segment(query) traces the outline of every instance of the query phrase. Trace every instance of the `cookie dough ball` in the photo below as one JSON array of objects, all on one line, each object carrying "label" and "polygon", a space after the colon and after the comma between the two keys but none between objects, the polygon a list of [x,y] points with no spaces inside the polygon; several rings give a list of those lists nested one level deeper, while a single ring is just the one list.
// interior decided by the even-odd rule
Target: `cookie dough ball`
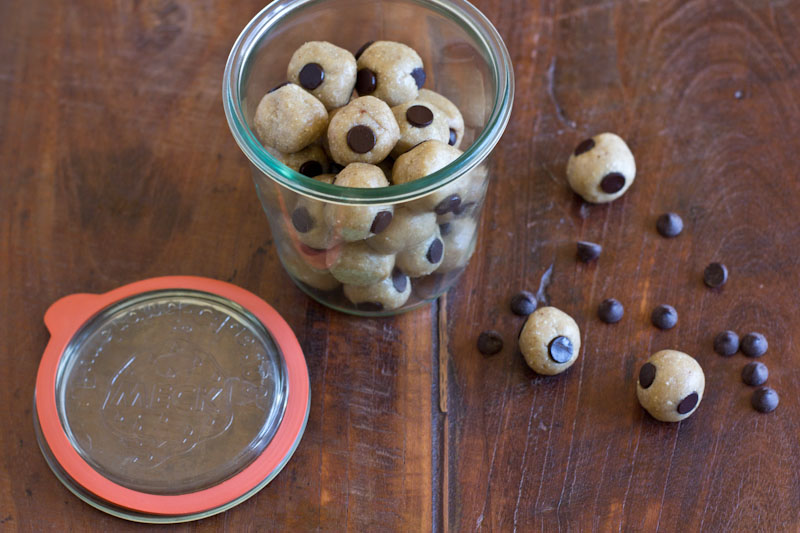
[{"label": "cookie dough ball", "polygon": [[[329,203],[325,205],[324,216],[326,222],[343,241],[350,242],[366,239],[385,230],[390,224],[393,218],[394,207],[390,205],[384,206],[360,205],[354,206]],[[340,172],[336,177],[334,185],[346,187],[367,188],[387,187],[389,184],[382,172],[377,166],[363,163],[351,163]]]},{"label": "cookie dough ball", "polygon": [[328,145],[332,159],[342,165],[357,162],[376,164],[388,156],[400,137],[399,127],[390,108],[382,100],[369,96],[364,96],[353,100],[338,111],[330,121],[327,133]]},{"label": "cookie dough ball", "polygon": [[[297,234],[299,241],[314,249],[328,249],[333,243],[334,238],[331,226],[326,223],[324,215],[325,202],[301,196],[298,200],[290,216],[292,225]],[[331,174],[323,174],[313,178],[318,181],[332,184],[335,177]]]},{"label": "cookie dough ball", "polygon": [[384,231],[370,238],[366,242],[375,250],[381,253],[396,253],[426,240],[437,230],[436,215],[431,212],[415,212],[403,207],[397,207],[391,222]]},{"label": "cookie dough ball", "polygon": [[324,105],[317,99],[295,84],[286,84],[267,93],[261,100],[257,107],[253,121],[255,133],[264,145],[285,153],[298,152],[322,136],[328,124],[328,115]]},{"label": "cookie dough ball", "polygon": [[294,52],[290,60],[287,71],[287,78],[292,82],[304,88],[321,101],[328,110],[347,105],[355,85],[357,68],[354,56],[348,51],[325,41],[313,41],[306,43]]},{"label": "cookie dough ball", "polygon": [[267,148],[270,153],[287,166],[300,173],[308,177],[314,178],[329,172],[329,160],[321,145],[317,144],[313,144],[295,153],[283,153],[271,148]]},{"label": "cookie dough ball", "polygon": [[395,158],[421,143],[428,140],[436,140],[447,143],[449,139],[449,130],[445,116],[439,109],[432,104],[415,100],[393,107],[392,111],[399,127],[400,137],[392,152],[392,156]]},{"label": "cookie dough ball", "polygon": [[281,246],[279,256],[283,265],[286,270],[294,279],[298,280],[312,288],[324,291],[330,291],[339,287],[341,283],[333,277],[328,270],[318,269],[304,261],[300,255],[289,246]]},{"label": "cookie dough ball", "polygon": [[640,404],[653,418],[665,422],[677,422],[690,416],[696,409],[703,397],[705,382],[703,370],[696,360],[686,353],[674,350],[662,350],[652,355],[640,369],[637,384],[637,396]]},{"label": "cookie dough ball", "polygon": [[475,220],[471,218],[463,218],[439,225],[445,251],[443,259],[437,271],[442,273],[456,270],[465,266],[474,252],[476,246],[477,236],[477,224]]},{"label": "cookie dough ball", "polygon": [[395,264],[395,256],[391,254],[378,254],[363,241],[343,244],[342,249],[331,268],[330,272],[336,279],[345,284],[364,286],[376,283],[386,278],[391,274]]},{"label": "cookie dough ball", "polygon": [[434,105],[444,114],[447,121],[449,130],[448,135],[448,144],[458,149],[463,139],[465,126],[463,117],[457,106],[444,96],[431,90],[423,88],[419,90],[419,94],[417,100],[421,102],[427,102]]},{"label": "cookie dough ball", "polygon": [[438,226],[428,239],[397,254],[396,263],[399,268],[405,273],[413,278],[424,276],[432,273],[440,266],[444,257],[445,247],[440,235]]},{"label": "cookie dough ball", "polygon": [[437,222],[440,224],[451,221],[456,218],[468,216],[476,211],[484,199],[488,184],[488,171],[487,166],[483,164],[474,169],[457,181],[458,187],[456,192],[462,201],[448,212],[437,216]]},{"label": "cookie dough ball", "polygon": [[581,348],[580,330],[574,319],[562,311],[554,307],[541,307],[528,316],[519,338],[519,347],[527,363],[535,372],[545,375],[553,375],[561,373],[570,367],[577,359]]},{"label": "cookie dough ball", "polygon": [[395,268],[390,276],[375,284],[363,286],[353,285],[344,285],[343,290],[345,295],[359,310],[377,312],[397,309],[406,303],[411,293],[411,284],[407,275]]},{"label": "cookie dough ball", "polygon": [[605,203],[610,202],[623,195],[632,184],[636,173],[636,168],[634,158],[625,141],[613,133],[602,133],[580,143],[569,158],[567,166],[567,177],[570,187],[585,200],[592,203]]},{"label": "cookie dough ball", "polygon": [[[397,185],[411,182],[429,175],[445,167],[459,157],[462,152],[440,141],[433,140],[424,142],[398,157],[395,162],[393,169],[393,183]],[[420,211],[433,211],[438,215],[443,215],[452,211],[460,206],[462,199],[463,189],[468,183],[469,173],[420,199],[409,203],[410,208]]]},{"label": "cookie dough ball", "polygon": [[381,99],[392,107],[417,98],[419,90],[425,83],[426,75],[421,58],[413,49],[401,43],[388,41],[376,41],[361,51],[357,61],[358,68],[356,86],[356,90],[360,96],[371,95]]}]

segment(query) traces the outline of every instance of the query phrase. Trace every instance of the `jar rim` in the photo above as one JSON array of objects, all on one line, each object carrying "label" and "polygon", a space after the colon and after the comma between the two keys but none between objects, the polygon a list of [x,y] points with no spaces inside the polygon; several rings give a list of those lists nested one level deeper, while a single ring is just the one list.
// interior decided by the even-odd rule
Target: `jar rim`
[{"label": "jar rim", "polygon": [[471,171],[488,156],[499,140],[509,120],[514,97],[514,79],[510,56],[502,38],[489,20],[474,6],[466,0],[406,0],[448,17],[462,28],[485,59],[496,88],[491,112],[485,126],[471,145],[455,160],[441,169],[425,177],[408,183],[373,189],[343,187],[321,182],[301,174],[286,166],[261,145],[245,119],[241,103],[242,84],[246,78],[250,59],[259,42],[290,13],[331,0],[278,0],[267,5],[246,25],[231,49],[223,76],[223,104],[228,124],[237,143],[249,160],[258,170],[283,186],[299,194],[328,202],[352,204],[389,204],[409,201],[429,194]]}]

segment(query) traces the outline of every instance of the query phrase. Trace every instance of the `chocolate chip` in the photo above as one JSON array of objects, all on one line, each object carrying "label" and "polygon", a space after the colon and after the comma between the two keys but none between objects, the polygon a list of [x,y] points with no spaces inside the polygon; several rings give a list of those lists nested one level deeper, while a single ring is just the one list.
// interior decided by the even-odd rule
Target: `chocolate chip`
[{"label": "chocolate chip", "polygon": [[314,63],[307,63],[300,71],[298,77],[301,86],[309,90],[315,89],[323,83],[325,76],[325,72],[321,65]]},{"label": "chocolate chip", "polygon": [[528,316],[536,310],[537,306],[537,301],[535,295],[534,295],[528,291],[521,291],[521,292],[513,296],[510,303],[510,309],[515,315],[522,316]]},{"label": "chocolate chip", "polygon": [[657,327],[663,330],[667,330],[672,328],[677,324],[678,316],[677,311],[671,305],[658,305],[653,311],[651,315],[652,323]]},{"label": "chocolate chip", "polygon": [[738,335],[734,331],[726,330],[728,331],[723,331],[716,335],[713,344],[714,351],[718,354],[726,357],[735,354],[739,349],[740,344]]},{"label": "chocolate chip", "polygon": [[439,225],[440,233],[443,236],[447,236],[451,231],[452,230],[450,222],[446,222]]},{"label": "chocolate chip", "polygon": [[675,213],[666,213],[659,216],[656,225],[658,233],[667,238],[675,237],[681,233],[683,229],[683,222],[680,216]]},{"label": "chocolate chip", "polygon": [[598,244],[586,241],[577,241],[577,257],[582,262],[587,263],[598,258],[602,251],[602,246]]},{"label": "chocolate chip", "polygon": [[271,93],[285,86],[290,84],[292,82],[286,81],[274,87],[267,92]]},{"label": "chocolate chip", "polygon": [[611,298],[603,301],[598,308],[598,317],[604,322],[610,324],[616,323],[620,321],[624,314],[624,307],[618,300]]},{"label": "chocolate chip", "polygon": [[655,379],[657,370],[656,366],[648,362],[643,365],[640,370],[639,377],[639,384],[643,389],[647,389],[651,386]]},{"label": "chocolate chip", "polygon": [[441,201],[437,205],[434,210],[437,215],[443,215],[457,208],[461,204],[461,199],[459,195],[455,194],[445,198]]},{"label": "chocolate chip", "polygon": [[558,336],[551,341],[548,346],[548,352],[551,359],[557,363],[562,364],[570,360],[573,354],[573,345],[569,338],[562,336]]},{"label": "chocolate chip", "polygon": [[426,256],[426,258],[430,264],[435,264],[439,263],[442,259],[444,249],[442,241],[440,239],[436,238],[431,244],[428,249]]},{"label": "chocolate chip", "polygon": [[434,116],[432,111],[427,107],[423,105],[415,105],[408,108],[406,112],[406,119],[413,127],[422,128],[428,126],[433,122]]},{"label": "chocolate chip", "polygon": [[395,268],[392,273],[392,282],[395,289],[399,293],[403,293],[406,289],[408,285],[408,276],[401,271],[399,269]]},{"label": "chocolate chip", "polygon": [[315,160],[311,160],[303,163],[299,168],[299,172],[304,175],[308,177],[314,177],[319,175],[323,173],[323,169],[321,163]]},{"label": "chocolate chip", "polygon": [[377,81],[376,74],[371,70],[367,68],[358,70],[355,88],[359,95],[367,95],[373,93],[377,86]]},{"label": "chocolate chip", "polygon": [[426,80],[426,74],[424,69],[420,67],[413,69],[410,75],[413,77],[418,88],[421,88],[424,84]]},{"label": "chocolate chip", "polygon": [[357,304],[356,305],[357,309],[367,312],[378,312],[383,311],[384,307],[382,303],[378,302],[362,302]]},{"label": "chocolate chip", "polygon": [[389,211],[382,211],[377,213],[375,217],[371,226],[370,231],[375,234],[378,234],[385,230],[390,224],[393,218],[393,213]]},{"label": "chocolate chip", "polygon": [[699,395],[695,392],[693,392],[686,397],[678,404],[677,409],[678,413],[682,415],[689,413],[695,408],[699,400]]},{"label": "chocolate chip", "polygon": [[751,401],[751,403],[754,409],[762,413],[768,413],[776,409],[779,403],[779,397],[776,391],[768,387],[763,387],[754,391]]},{"label": "chocolate chip", "polygon": [[454,215],[459,216],[461,215],[475,205],[476,205],[476,202],[468,202],[464,203],[461,203],[453,209],[453,211]]},{"label": "chocolate chip", "polygon": [[292,213],[291,219],[293,225],[298,232],[302,233],[306,233],[313,229],[315,221],[305,206],[298,206]]},{"label": "chocolate chip", "polygon": [[622,174],[618,172],[613,172],[605,175],[600,182],[600,188],[607,194],[613,194],[618,192],[625,186],[626,180]]},{"label": "chocolate chip", "polygon": [[767,381],[769,372],[766,365],[758,361],[754,361],[747,364],[742,371],[742,379],[745,384],[752,386],[757,386],[761,385]]},{"label": "chocolate chip", "polygon": [[590,150],[595,147],[595,142],[592,137],[580,142],[574,151],[574,156],[578,156]]},{"label": "chocolate chip", "polygon": [[711,262],[704,270],[703,279],[706,285],[711,288],[718,288],[726,283],[728,276],[728,272],[727,267],[723,264],[715,262]]},{"label": "chocolate chip", "polygon": [[330,172],[334,174],[337,174],[342,171],[345,167],[335,162],[331,162],[330,165]]},{"label": "chocolate chip", "polygon": [[762,357],[768,348],[768,342],[763,334],[756,332],[752,332],[747,334],[742,338],[740,347],[742,352],[749,357]]},{"label": "chocolate chip", "polygon": [[356,125],[349,130],[346,138],[348,146],[356,153],[362,154],[370,151],[376,145],[376,138],[374,132],[367,125]]},{"label": "chocolate chip", "polygon": [[502,338],[498,332],[491,330],[480,333],[478,338],[477,345],[479,352],[484,355],[493,355],[499,353],[503,347],[503,342]]},{"label": "chocolate chip", "polygon": [[375,42],[373,41],[368,41],[365,43],[355,52],[354,57],[357,61],[358,60],[365,50]]},{"label": "chocolate chip", "polygon": [[448,144],[452,146],[456,145],[457,139],[457,132],[452,128],[450,128],[449,133],[449,139]]}]

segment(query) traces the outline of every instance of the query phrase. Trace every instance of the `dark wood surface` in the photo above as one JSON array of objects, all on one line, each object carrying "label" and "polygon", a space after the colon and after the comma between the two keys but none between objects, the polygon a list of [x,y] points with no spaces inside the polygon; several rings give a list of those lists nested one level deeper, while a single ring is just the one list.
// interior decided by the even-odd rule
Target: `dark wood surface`
[{"label": "dark wood surface", "polygon": [[[328,311],[293,287],[279,265],[245,160],[228,132],[220,100],[220,76],[232,41],[262,4],[152,0],[117,2],[0,2],[0,530],[41,531],[136,530],[142,527],[107,516],[72,496],[49,470],[35,443],[31,410],[36,368],[49,336],[41,320],[49,303],[71,292],[102,292],[143,277],[188,273],[228,280],[262,296],[287,318],[306,352],[311,376],[312,404],[307,431],[291,463],[265,490],[224,514],[174,529],[187,531],[350,530],[689,530],[796,531],[800,526],[800,438],[797,288],[800,284],[800,188],[797,165],[800,140],[800,4],[789,0],[660,2],[518,1],[476,1],[504,37],[514,60],[518,92],[510,126],[493,156],[494,177],[483,217],[479,252],[447,300],[393,319],[363,320]],[[565,375],[543,378],[529,371],[513,345],[522,321],[507,310],[508,299],[525,287],[577,318],[585,344],[580,359]],[[658,424],[639,408],[635,398],[635,372],[650,352],[671,347],[694,354],[706,372],[706,395],[696,415],[680,424]],[[607,206],[585,206],[572,195],[563,179],[567,156],[579,139],[603,131],[615,131],[628,140],[638,162],[637,181],[623,198]],[[762,331],[769,338],[769,382],[782,396],[778,411],[762,416],[749,407],[751,390],[739,380],[745,357],[721,358],[710,349],[716,331]],[[663,240],[654,231],[655,216],[670,209],[683,215],[687,229],[675,240]],[[492,327],[504,334],[506,349],[486,359],[473,348],[478,331]],[[671,303],[681,315],[677,328],[663,333],[649,325],[650,309],[660,303]],[[702,268],[712,260],[726,262],[732,275],[722,292],[702,286]],[[597,304],[614,296],[627,307],[624,321],[609,327],[594,317]],[[574,242],[580,238],[601,242],[605,249],[597,265],[576,263]]]}]

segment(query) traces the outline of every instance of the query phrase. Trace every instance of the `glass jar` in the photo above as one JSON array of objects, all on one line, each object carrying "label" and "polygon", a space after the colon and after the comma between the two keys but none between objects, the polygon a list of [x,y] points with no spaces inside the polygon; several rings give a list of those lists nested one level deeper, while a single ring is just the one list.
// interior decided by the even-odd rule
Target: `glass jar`
[{"label": "glass jar", "polygon": [[[479,217],[491,173],[486,160],[508,124],[514,93],[513,73],[509,54],[499,34],[483,14],[465,0],[278,0],[268,5],[245,28],[232,48],[224,73],[223,99],[226,116],[235,139],[250,161],[256,189],[270,225],[276,249],[287,273],[305,293],[328,307],[356,315],[383,316],[409,310],[433,300],[454,285],[475,249]],[[371,189],[341,187],[310,178],[284,165],[261,144],[251,128],[255,110],[264,93],[286,80],[286,67],[294,51],[309,40],[323,40],[353,51],[369,41],[384,40],[403,42],[419,52],[428,77],[424,86],[445,96],[458,107],[464,119],[465,131],[459,148],[464,151],[455,161],[426,177],[407,183]],[[305,215],[346,226],[348,218],[385,212],[394,213],[393,221],[424,212],[436,214],[435,249],[431,238],[401,250],[379,244],[374,237],[357,241],[344,227],[328,227],[324,246],[309,238]],[[437,262],[435,271],[419,263],[432,253]],[[305,212],[299,221],[295,211],[301,207]]]}]

